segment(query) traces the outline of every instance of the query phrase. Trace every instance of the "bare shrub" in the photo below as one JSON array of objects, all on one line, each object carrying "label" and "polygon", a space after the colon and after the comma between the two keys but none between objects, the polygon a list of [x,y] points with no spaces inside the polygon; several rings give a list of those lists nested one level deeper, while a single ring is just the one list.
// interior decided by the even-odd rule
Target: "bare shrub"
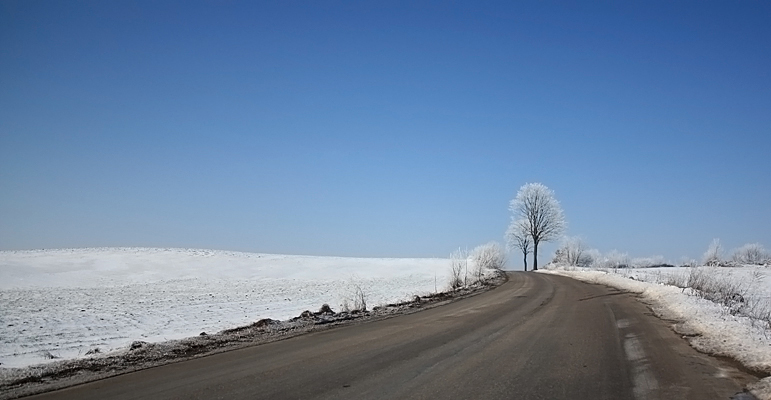
[{"label": "bare shrub", "polygon": [[771,330],[771,300],[767,298],[751,298],[749,299],[745,308],[745,313],[754,323],[759,322],[767,330]]},{"label": "bare shrub", "polygon": [[[683,289],[687,288],[688,275],[683,271],[679,271],[672,273],[664,272],[663,274],[661,269],[656,271],[648,275],[653,275],[656,283],[671,286],[677,287]],[[644,281],[650,281],[650,279],[643,278]]]},{"label": "bare shrub", "polygon": [[95,347],[97,348],[90,349],[84,354],[87,355],[94,355],[99,354],[102,352],[100,348],[99,347]]},{"label": "bare shrub", "polygon": [[689,268],[689,272],[686,283],[687,287],[697,291],[702,289],[707,286],[707,276],[701,268],[693,266]]},{"label": "bare shrub", "polygon": [[763,278],[763,274],[759,271],[755,270],[752,275],[750,286],[750,293],[747,297],[745,306],[742,311],[744,315],[750,318],[754,322],[760,322],[763,327],[768,330],[771,330],[771,298],[757,294],[757,290],[761,285]]},{"label": "bare shrub", "polygon": [[326,304],[323,304],[317,313],[318,314],[335,314],[335,313],[329,305],[325,303]]},{"label": "bare shrub", "polygon": [[630,264],[629,257],[627,253],[621,253],[615,250],[601,256],[599,260],[595,261],[595,267],[600,268],[613,269],[624,268],[628,268]]},{"label": "bare shrub", "polygon": [[468,265],[468,252],[460,248],[450,254],[451,267],[450,288],[456,290],[464,286],[466,280],[464,274],[467,275]]},{"label": "bare shrub", "polygon": [[760,323],[765,330],[771,330],[771,298],[764,294],[761,286],[764,275],[759,269],[754,270],[749,277],[735,274],[731,269],[720,267],[706,267],[692,266],[686,271],[671,271],[671,273],[663,273],[661,269],[652,273],[637,272],[638,278],[626,275],[627,270],[618,271],[629,278],[669,285],[681,288],[684,292],[721,305],[728,314],[748,317],[753,325]]},{"label": "bare shrub", "polygon": [[632,259],[628,264],[633,268],[650,268],[660,266],[667,265],[663,256],[653,256],[651,257],[641,257]]},{"label": "bare shrub", "polygon": [[735,278],[733,275],[724,273],[707,272],[704,268],[696,267],[691,269],[688,282],[688,286],[693,290],[696,295],[710,301],[723,305],[731,315],[745,315],[748,301],[762,276],[758,274],[753,274],[753,276],[749,281]]},{"label": "bare shrub", "polygon": [[554,262],[559,263],[566,264],[570,266],[589,266],[581,264],[592,264],[584,255],[586,247],[582,239],[578,237],[565,237],[562,242],[561,246],[555,252]]},{"label": "bare shrub", "polygon": [[353,277],[349,284],[346,292],[343,296],[341,307],[342,312],[362,312],[367,311],[367,305],[368,295],[362,283]]},{"label": "bare shrub", "polygon": [[753,243],[751,244],[747,244],[735,250],[732,257],[735,262],[743,264],[763,265],[769,263],[770,257],[761,244],[757,243]]},{"label": "bare shrub", "polygon": [[704,254],[702,258],[702,264],[706,266],[720,266],[722,259],[722,248],[719,239],[713,239],[709,246],[707,250]]},{"label": "bare shrub", "polygon": [[493,241],[486,244],[478,246],[471,252],[471,258],[474,263],[473,274],[478,282],[484,282],[484,273],[488,270],[501,270],[506,261],[504,253],[500,245],[496,242]]},{"label": "bare shrub", "polygon": [[359,283],[354,286],[354,309],[361,311],[367,311],[367,295]]}]

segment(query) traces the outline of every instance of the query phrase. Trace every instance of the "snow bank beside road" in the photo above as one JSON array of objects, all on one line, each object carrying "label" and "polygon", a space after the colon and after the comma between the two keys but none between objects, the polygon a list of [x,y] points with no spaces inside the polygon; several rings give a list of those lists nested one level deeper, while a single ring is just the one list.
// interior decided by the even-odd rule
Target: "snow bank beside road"
[{"label": "snow bank beside road", "polygon": [[378,259],[274,255],[204,250],[169,249],[114,248],[110,249],[77,249],[0,252],[0,367],[20,367],[51,361],[51,356],[66,359],[79,357],[96,348],[103,352],[126,347],[135,340],[151,342],[178,339],[250,324],[262,318],[284,320],[298,315],[305,310],[317,310],[325,302],[338,310],[343,301],[351,297],[353,284],[361,286],[367,294],[369,307],[405,300],[416,294],[425,294],[444,289],[449,279],[449,261],[445,259]]},{"label": "snow bank beside road", "polygon": [[[664,319],[680,321],[674,327],[676,331],[688,337],[692,346],[702,352],[734,358],[750,369],[771,375],[771,337],[769,327],[749,318],[732,314],[724,306],[693,295],[678,287],[657,283],[663,274],[671,274],[684,273],[677,268],[667,268],[664,272],[654,269],[614,270],[605,271],[574,269],[539,270],[539,272],[558,274],[593,283],[601,284],[640,294],[649,303],[656,314]],[[771,378],[765,378],[752,390],[758,397],[771,399]],[[757,287],[761,296],[771,296],[771,287],[767,285],[771,278],[771,270],[757,269],[769,279],[763,279],[764,284]],[[710,270],[710,274],[745,274],[753,271],[722,271]]]}]

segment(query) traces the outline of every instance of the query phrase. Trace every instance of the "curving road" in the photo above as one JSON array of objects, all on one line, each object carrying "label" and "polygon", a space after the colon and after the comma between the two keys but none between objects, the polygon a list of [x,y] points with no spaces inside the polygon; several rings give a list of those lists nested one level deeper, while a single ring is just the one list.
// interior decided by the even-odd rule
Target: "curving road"
[{"label": "curving road", "polygon": [[511,273],[509,282],[496,289],[477,296],[410,315],[329,330],[272,343],[145,370],[32,397],[36,399],[580,399],[729,399],[753,378],[716,359],[698,353],[631,295],[563,277],[536,273]]}]

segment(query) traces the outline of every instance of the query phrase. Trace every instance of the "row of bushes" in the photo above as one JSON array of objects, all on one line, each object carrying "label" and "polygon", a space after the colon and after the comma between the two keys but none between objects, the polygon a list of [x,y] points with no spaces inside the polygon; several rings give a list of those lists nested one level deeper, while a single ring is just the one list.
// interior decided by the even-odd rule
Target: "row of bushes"
[{"label": "row of bushes", "polygon": [[[626,253],[622,253],[615,250],[604,254],[595,249],[588,249],[580,238],[574,237],[566,237],[556,252],[551,263],[555,265],[567,265],[576,267],[609,269],[630,268],[674,267],[666,262],[664,258],[660,256],[641,258],[632,258]],[[700,264],[695,260],[685,261],[683,266],[694,266],[699,265],[732,267],[744,265],[762,265],[767,266],[771,265],[771,256],[760,243],[747,244],[733,251],[730,260],[724,258],[719,240],[715,238],[705,253]]]},{"label": "row of bushes", "polygon": [[714,239],[703,256],[702,261],[702,265],[713,266],[721,266],[752,265],[771,265],[771,254],[765,250],[761,244],[757,243],[746,244],[732,252],[731,260],[724,259],[721,245],[719,239]]},{"label": "row of bushes", "polygon": [[730,271],[717,271],[700,267],[692,267],[685,271],[681,271],[676,273],[662,274],[655,275],[655,283],[673,286],[683,289],[683,292],[700,297],[721,305],[732,315],[737,315],[750,318],[753,324],[760,323],[766,330],[771,330],[771,300],[762,293],[761,285],[763,278],[762,272],[756,270],[749,276],[733,276]]}]

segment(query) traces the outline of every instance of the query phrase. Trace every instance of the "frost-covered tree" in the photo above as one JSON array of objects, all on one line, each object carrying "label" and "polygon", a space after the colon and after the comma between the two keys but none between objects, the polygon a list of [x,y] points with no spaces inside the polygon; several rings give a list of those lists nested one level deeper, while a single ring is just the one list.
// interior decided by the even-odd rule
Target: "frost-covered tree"
[{"label": "frost-covered tree", "polygon": [[593,249],[591,250],[587,249],[585,244],[581,238],[577,237],[564,237],[560,246],[555,252],[552,262],[554,264],[562,264],[587,268],[591,267],[599,253],[599,252]]},{"label": "frost-covered tree", "polygon": [[506,232],[506,239],[509,249],[517,249],[521,251],[523,255],[524,271],[527,271],[528,264],[527,263],[527,257],[532,251],[532,240],[525,220],[520,219],[512,222]]},{"label": "frost-covered tree", "polygon": [[474,274],[477,280],[482,282],[485,270],[501,270],[505,262],[505,255],[498,242],[492,241],[486,244],[478,246],[471,252],[471,258],[474,262]]},{"label": "frost-covered tree", "polygon": [[722,260],[722,248],[719,239],[713,239],[709,246],[707,250],[704,254],[702,260],[703,265],[710,266],[719,266]]},{"label": "frost-covered tree", "polygon": [[587,268],[592,267],[596,267],[598,262],[602,257],[601,253],[596,249],[588,249],[583,252],[582,257],[581,265],[587,267]]},{"label": "frost-covered tree", "polygon": [[760,265],[768,263],[771,257],[765,250],[761,244],[757,243],[753,243],[751,244],[747,244],[734,251],[732,259],[736,262],[744,264],[751,264]]},{"label": "frost-covered tree", "polygon": [[563,241],[561,248],[561,254],[564,260],[560,260],[570,265],[579,266],[585,251],[586,247],[580,237],[565,237]]},{"label": "frost-covered tree", "polygon": [[612,251],[603,255],[595,261],[594,265],[598,268],[610,268],[614,269],[619,268],[628,268],[630,264],[630,259],[628,253],[622,253],[616,250],[612,250]]},{"label": "frost-covered tree", "polygon": [[540,183],[529,183],[522,186],[515,197],[510,203],[509,209],[513,213],[512,224],[516,221],[523,220],[533,244],[533,270],[537,270],[537,261],[538,247],[540,243],[554,240],[560,237],[566,228],[566,223],[563,211],[552,190]]}]

